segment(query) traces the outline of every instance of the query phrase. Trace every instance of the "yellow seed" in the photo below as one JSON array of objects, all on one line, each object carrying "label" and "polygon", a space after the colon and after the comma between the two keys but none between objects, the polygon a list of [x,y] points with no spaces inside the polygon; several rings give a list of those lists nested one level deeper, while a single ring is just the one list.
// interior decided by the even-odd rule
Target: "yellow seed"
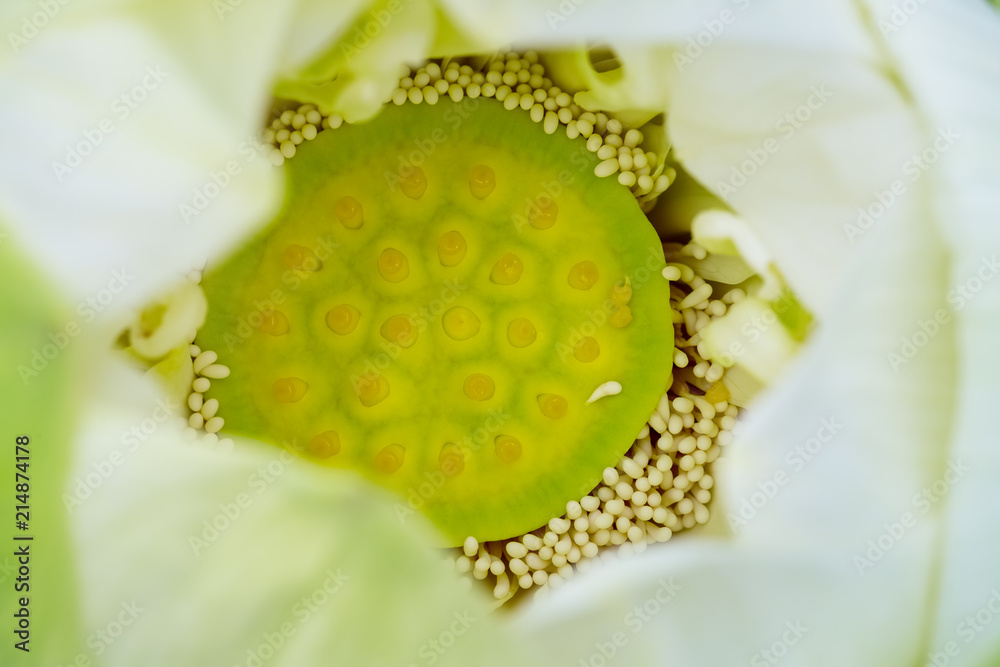
[{"label": "yellow seed", "polygon": [[340,439],[338,434],[333,431],[327,431],[315,436],[310,440],[309,449],[312,454],[319,458],[327,458],[336,454],[340,451]]},{"label": "yellow seed", "polygon": [[392,473],[399,469],[403,463],[405,455],[405,448],[399,444],[394,443],[385,447],[376,454],[375,459],[375,465],[378,470],[386,474]]},{"label": "yellow seed", "polygon": [[322,267],[322,263],[316,255],[309,249],[297,244],[290,244],[284,251],[282,255],[282,259],[285,265],[295,270],[312,272],[319,271]]},{"label": "yellow seed", "polygon": [[710,403],[714,404],[725,401],[728,401],[730,397],[730,393],[724,382],[715,382],[705,394],[705,399]]},{"label": "yellow seed", "polygon": [[397,345],[402,348],[407,349],[411,347],[416,341],[418,332],[415,324],[410,316],[399,314],[391,317],[384,322],[380,329],[381,335],[388,341]]},{"label": "yellow seed", "polygon": [[273,395],[278,402],[285,403],[295,403],[301,400],[305,395],[308,389],[308,384],[302,379],[295,377],[289,377],[276,380],[273,385]]},{"label": "yellow seed", "polygon": [[470,172],[469,184],[471,193],[478,199],[483,199],[492,193],[496,185],[495,171],[486,165],[475,165]]},{"label": "yellow seed", "polygon": [[554,394],[542,394],[537,397],[538,405],[543,415],[552,419],[561,419],[565,414],[568,407],[568,403],[566,398],[560,395]]},{"label": "yellow seed", "polygon": [[597,265],[593,261],[585,260],[574,265],[570,270],[568,277],[568,282],[571,287],[578,290],[588,290],[596,283],[599,277],[599,273]]},{"label": "yellow seed", "polygon": [[383,401],[389,394],[390,390],[388,381],[382,375],[375,373],[368,373],[354,380],[356,394],[363,405],[367,407],[371,407]]},{"label": "yellow seed", "polygon": [[457,341],[464,341],[474,336],[479,332],[481,324],[480,320],[472,311],[464,307],[458,306],[450,309],[442,316],[442,325],[445,332],[449,337]]},{"label": "yellow seed", "polygon": [[536,340],[537,334],[536,330],[532,322],[525,318],[516,318],[510,322],[508,326],[507,335],[508,342],[515,348],[523,348],[529,346]]},{"label": "yellow seed", "polygon": [[364,219],[363,209],[360,203],[357,199],[351,196],[344,196],[337,201],[334,208],[336,216],[347,229],[358,229],[363,225]]},{"label": "yellow seed", "polygon": [[494,266],[491,273],[490,278],[493,283],[500,285],[511,285],[516,283],[520,279],[523,272],[523,264],[518,256],[512,253],[508,252],[499,259]]},{"label": "yellow seed", "polygon": [[426,176],[423,170],[419,167],[410,167],[405,174],[401,174],[401,178],[400,185],[404,194],[408,197],[415,200],[421,198],[425,192],[428,184]]},{"label": "yellow seed", "polygon": [[522,453],[522,446],[519,440],[513,436],[505,435],[501,435],[495,438],[495,448],[496,454],[501,461],[505,463],[512,463],[518,460]]},{"label": "yellow seed", "polygon": [[438,245],[438,252],[440,261],[443,266],[450,267],[458,265],[464,258],[467,252],[467,244],[462,234],[457,231],[453,230],[442,235],[439,240]]},{"label": "yellow seed", "polygon": [[380,255],[377,261],[378,272],[386,281],[394,283],[404,280],[409,274],[408,261],[405,255],[397,249],[391,248],[387,248]]},{"label": "yellow seed", "polygon": [[464,470],[465,462],[465,458],[461,449],[453,443],[446,443],[442,448],[439,457],[439,466],[442,473],[449,477],[455,476]]},{"label": "yellow seed", "polygon": [[288,333],[290,327],[287,318],[281,311],[274,310],[264,314],[258,328],[261,332],[274,336],[280,336]]},{"label": "yellow seed", "polygon": [[550,197],[543,195],[535,200],[534,205],[530,208],[528,217],[531,225],[537,229],[543,230],[552,227],[556,221],[558,214],[558,207],[555,201]]},{"label": "yellow seed", "polygon": [[494,396],[495,390],[495,384],[493,380],[490,376],[480,373],[474,373],[467,377],[464,384],[464,392],[467,397],[473,400],[480,401],[488,400]]},{"label": "yellow seed", "polygon": [[348,304],[340,304],[329,310],[326,316],[326,324],[333,332],[342,335],[347,335],[354,331],[359,323],[360,313],[358,309]]},{"label": "yellow seed", "polygon": [[619,308],[627,304],[631,300],[633,293],[630,281],[627,277],[624,281],[613,286],[611,290],[611,298],[615,306]]},{"label": "yellow seed", "polygon": [[629,306],[623,305],[614,313],[609,318],[609,323],[616,328],[625,328],[632,320],[632,312]]},{"label": "yellow seed", "polygon": [[598,342],[592,337],[587,336],[581,339],[576,345],[574,349],[574,355],[576,359],[582,362],[587,363],[594,361],[599,355],[600,349]]}]

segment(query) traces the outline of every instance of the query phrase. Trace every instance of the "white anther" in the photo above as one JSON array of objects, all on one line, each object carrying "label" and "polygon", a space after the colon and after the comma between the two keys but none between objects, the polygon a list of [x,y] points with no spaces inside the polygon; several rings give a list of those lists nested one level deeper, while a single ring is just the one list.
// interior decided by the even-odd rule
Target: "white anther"
[{"label": "white anther", "polygon": [[622,390],[621,384],[616,381],[610,381],[602,384],[595,389],[586,403],[590,404],[604,397],[620,394]]}]

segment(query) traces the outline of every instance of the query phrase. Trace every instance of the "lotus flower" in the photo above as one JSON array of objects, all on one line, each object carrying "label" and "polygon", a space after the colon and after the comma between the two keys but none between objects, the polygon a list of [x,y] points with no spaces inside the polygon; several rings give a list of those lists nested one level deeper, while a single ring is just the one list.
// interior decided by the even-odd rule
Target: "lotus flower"
[{"label": "lotus flower", "polygon": [[[513,664],[993,664],[1000,655],[996,506],[996,329],[1000,324],[994,156],[1000,153],[996,11],[986,3],[846,2],[591,3],[359,2],[66,3],[7,3],[0,11],[8,48],[0,57],[0,114],[8,131],[0,166],[3,271],[5,436],[22,477],[5,474],[4,497],[31,508],[2,574],[17,593],[2,604],[17,633],[5,643],[5,664]],[[428,524],[395,519],[391,498],[348,474],[328,472],[251,442],[225,453],[186,446],[171,417],[179,405],[113,347],[123,328],[156,346],[157,320],[137,329],[151,302],[166,322],[198,325],[198,296],[176,297],[180,278],[229,250],[276,212],[283,185],[255,139],[272,95],[321,100],[352,122],[375,115],[403,63],[454,53],[486,53],[511,43],[547,51],[578,100],[643,121],[662,111],[676,160],[735,214],[738,224],[702,221],[691,231],[707,244],[734,246],[755,269],[785,282],[816,321],[804,344],[765,324],[768,300],[718,327],[714,345],[765,389],[753,402],[739,436],[719,463],[719,492],[710,526],[623,562],[609,564],[512,613],[498,612],[439,565]],[[610,73],[592,69],[585,46],[606,44],[622,67]],[[661,225],[689,224],[676,212]]]}]

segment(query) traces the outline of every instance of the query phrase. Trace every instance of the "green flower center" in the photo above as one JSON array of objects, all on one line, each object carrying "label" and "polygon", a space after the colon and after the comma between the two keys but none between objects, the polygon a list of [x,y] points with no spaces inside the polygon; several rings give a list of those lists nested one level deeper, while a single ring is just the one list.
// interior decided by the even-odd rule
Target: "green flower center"
[{"label": "green flower center", "polygon": [[[567,502],[596,486],[604,467],[617,461],[632,443],[669,382],[673,354],[669,288],[661,244],[630,192],[615,181],[594,175],[602,161],[586,149],[585,140],[547,133],[525,113],[513,113],[493,99],[444,99],[435,104],[389,106],[371,122],[324,133],[302,146],[288,166],[288,198],[280,218],[236,255],[204,276],[211,314],[198,336],[201,346],[218,351],[233,377],[212,391],[223,407],[228,431],[296,448],[318,463],[352,469],[414,501],[457,546],[469,535],[487,541],[523,534],[561,513]],[[621,393],[588,403],[594,391],[610,380],[621,384]]]},{"label": "green flower center", "polygon": [[277,220],[203,278],[210,313],[190,350],[196,375],[188,401],[193,438],[203,428],[205,443],[233,444],[214,435],[222,430],[270,442],[326,466],[352,469],[399,494],[399,519],[421,510],[442,530],[456,570],[484,582],[501,601],[534,586],[558,586],[609,546],[636,551],[706,521],[713,483],[710,466],[730,438],[736,415],[722,367],[704,358],[700,330],[746,295],[742,289],[702,280],[690,258],[706,258],[703,247],[661,242],[644,215],[677,174],[643,146],[643,134],[602,113],[585,112],[546,78],[534,53],[430,64],[405,74],[380,114],[367,124],[349,125],[309,104],[283,111],[265,133],[276,166],[289,159],[287,200]]}]

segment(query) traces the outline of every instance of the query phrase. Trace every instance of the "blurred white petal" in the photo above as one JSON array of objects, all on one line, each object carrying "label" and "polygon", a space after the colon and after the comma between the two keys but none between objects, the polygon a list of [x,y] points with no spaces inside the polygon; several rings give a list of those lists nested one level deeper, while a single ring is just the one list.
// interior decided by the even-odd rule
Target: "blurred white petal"
[{"label": "blurred white petal", "polygon": [[286,47],[286,29],[299,36],[308,31],[292,26],[293,5],[276,1],[239,3],[187,1],[163,4],[107,0],[98,4],[61,6],[40,30],[27,31],[20,22],[40,9],[33,3],[21,3],[4,12],[4,33],[30,36],[0,68],[0,97],[8,101],[0,110],[0,120],[10,129],[0,161],[0,209],[30,253],[39,258],[75,303],[110,290],[114,293],[101,316],[139,305],[202,261],[226,251],[253,227],[270,219],[281,199],[281,179],[256,137],[265,120],[273,79],[278,68],[291,66],[298,54]]},{"label": "blurred white petal", "polygon": [[[990,555],[1000,550],[1000,521],[993,510],[1000,501],[997,405],[1000,401],[1000,355],[997,351],[997,333],[1000,329],[1000,227],[997,223],[1000,199],[996,184],[996,162],[1000,144],[996,109],[1000,108],[1000,14],[984,3],[921,4],[919,11],[900,14],[890,3],[877,3],[874,16],[899,30],[887,31],[887,41],[930,128],[953,126],[962,138],[940,156],[932,171],[934,187],[925,204],[937,218],[941,242],[952,253],[947,277],[937,288],[945,292],[954,321],[941,328],[954,332],[956,348],[954,373],[962,381],[958,392],[940,401],[939,411],[951,406],[954,412],[945,455],[968,466],[965,475],[947,490],[947,497],[935,507],[943,525],[938,560],[937,618],[927,650],[939,653],[958,650],[950,665],[995,663],[1000,652],[1000,623],[995,622],[1000,605],[995,594],[1000,588],[1000,572]],[[923,322],[933,318],[933,311],[920,315]]]},{"label": "blurred white petal", "polygon": [[253,665],[255,658],[269,665],[337,664],[482,664],[476,656],[491,655],[497,664],[512,664],[516,648],[488,614],[489,603],[479,591],[465,592],[428,546],[433,540],[428,525],[419,517],[397,515],[393,500],[352,474],[331,472],[270,446],[244,441],[228,454],[183,444],[177,417],[182,407],[164,400],[132,371],[109,361],[94,392],[67,487],[84,596],[85,627],[103,628],[123,615],[125,628],[111,643],[92,637],[103,665]]},{"label": "blurred white petal", "polygon": [[[549,651],[582,633],[597,637],[597,627],[574,624],[579,616],[621,623],[623,611],[647,600],[658,578],[672,576],[690,596],[662,608],[653,628],[619,650],[621,662],[652,663],[657,648],[671,660],[712,664],[745,663],[782,636],[784,622],[800,620],[811,629],[784,656],[782,664],[920,664],[952,638],[962,647],[969,641],[957,630],[964,617],[986,608],[997,580],[987,554],[995,552],[997,531],[983,526],[1000,463],[994,451],[996,384],[997,287],[983,278],[980,294],[960,307],[948,290],[992,270],[998,204],[986,177],[1000,137],[995,114],[996,60],[985,56],[997,42],[998,18],[986,5],[924,13],[905,44],[923,55],[899,70],[863,11],[844,3],[802,6],[808,21],[787,3],[754,4],[677,79],[669,123],[678,158],[710,187],[731,177],[733,167],[766,153],[728,202],[758,232],[790,284],[819,315],[820,326],[795,368],[754,407],[743,432],[719,466],[717,513],[724,511],[734,534],[729,540],[688,537],[685,546],[661,547],[617,570],[615,579],[581,578],[521,619]],[[999,626],[951,663],[975,665],[996,649]],[[888,201],[859,239],[844,231],[881,195]],[[783,138],[779,123],[813,95],[814,106],[800,126]],[[935,146],[939,159],[933,170],[915,169],[910,157]],[[806,25],[823,25],[811,45],[795,44]],[[704,632],[707,626],[728,628],[726,638]],[[936,487],[951,490],[947,500],[933,494]],[[954,141],[954,134],[976,136],[972,142]],[[779,142],[768,155],[768,138]]]}]

